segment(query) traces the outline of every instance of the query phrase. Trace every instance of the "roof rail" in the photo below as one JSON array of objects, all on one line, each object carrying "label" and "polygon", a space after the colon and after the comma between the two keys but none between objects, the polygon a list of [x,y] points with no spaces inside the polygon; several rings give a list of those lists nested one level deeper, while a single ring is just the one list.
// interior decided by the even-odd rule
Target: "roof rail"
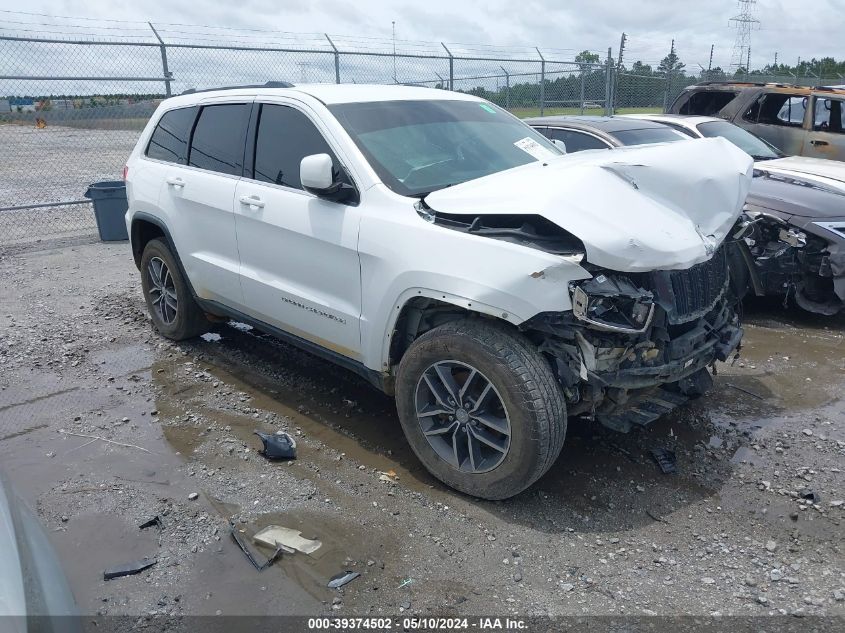
[{"label": "roof rail", "polygon": [[191,88],[184,91],[179,95],[185,95],[206,92],[224,90],[246,89],[255,88],[289,88],[294,86],[294,84],[283,81],[269,81],[263,84],[255,84],[219,87],[202,89]]}]

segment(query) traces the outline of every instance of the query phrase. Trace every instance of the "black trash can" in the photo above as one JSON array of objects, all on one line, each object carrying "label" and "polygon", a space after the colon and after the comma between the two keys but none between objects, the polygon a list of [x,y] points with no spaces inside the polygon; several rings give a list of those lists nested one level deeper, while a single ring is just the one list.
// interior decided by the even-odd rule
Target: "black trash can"
[{"label": "black trash can", "polygon": [[129,240],[125,222],[125,215],[128,208],[125,185],[124,181],[105,181],[91,184],[84,195],[93,202],[94,212],[101,241],[114,241]]}]

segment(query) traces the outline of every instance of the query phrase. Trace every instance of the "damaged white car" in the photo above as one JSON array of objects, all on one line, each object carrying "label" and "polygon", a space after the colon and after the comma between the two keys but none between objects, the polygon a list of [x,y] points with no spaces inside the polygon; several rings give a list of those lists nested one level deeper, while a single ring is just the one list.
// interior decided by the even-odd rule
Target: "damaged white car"
[{"label": "damaged white car", "polygon": [[709,366],[736,351],[742,337],[728,263],[751,177],[752,159],[724,139],[712,139],[569,156],[518,119],[484,100],[458,93],[409,87],[337,85],[275,86],[196,92],[164,101],[143,132],[127,164],[128,226],[152,322],[163,335],[180,340],[207,330],[206,314],[246,322],[349,368],[396,397],[400,421],[416,455],[433,474],[458,490],[489,499],[507,498],[530,486],[553,464],[563,446],[568,417],[586,416],[620,431],[649,422],[710,385]]}]

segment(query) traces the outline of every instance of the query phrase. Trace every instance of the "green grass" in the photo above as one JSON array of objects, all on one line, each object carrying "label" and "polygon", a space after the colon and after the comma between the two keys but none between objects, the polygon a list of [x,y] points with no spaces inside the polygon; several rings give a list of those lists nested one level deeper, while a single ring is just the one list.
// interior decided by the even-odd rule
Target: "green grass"
[{"label": "green grass", "polygon": [[[662,113],[662,108],[656,107],[636,107],[632,108],[620,108],[616,110],[616,114],[653,114]],[[581,114],[580,108],[576,107],[568,107],[564,108],[554,107],[545,107],[543,114],[544,116],[563,115],[577,115]],[[509,111],[520,118],[536,117],[541,115],[539,108],[511,108]],[[584,110],[583,115],[595,115],[600,116],[604,114],[604,108],[589,108]]]}]

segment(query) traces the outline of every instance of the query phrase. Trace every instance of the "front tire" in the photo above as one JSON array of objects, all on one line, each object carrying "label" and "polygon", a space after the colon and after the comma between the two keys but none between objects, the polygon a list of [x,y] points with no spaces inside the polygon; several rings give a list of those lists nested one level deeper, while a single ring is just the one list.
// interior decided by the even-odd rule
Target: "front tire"
[{"label": "front tire", "polygon": [[399,418],[412,449],[423,464],[434,476],[455,489],[484,499],[506,499],[526,489],[548,470],[558,457],[565,437],[567,420],[565,399],[548,362],[526,338],[502,325],[474,319],[448,323],[431,330],[414,341],[401,360],[397,374],[396,396]]},{"label": "front tire", "polygon": [[192,296],[189,286],[181,273],[175,257],[162,239],[157,238],[149,241],[144,249],[141,260],[142,289],[150,316],[157,330],[165,337],[178,341],[197,336],[208,329],[209,323]]}]

